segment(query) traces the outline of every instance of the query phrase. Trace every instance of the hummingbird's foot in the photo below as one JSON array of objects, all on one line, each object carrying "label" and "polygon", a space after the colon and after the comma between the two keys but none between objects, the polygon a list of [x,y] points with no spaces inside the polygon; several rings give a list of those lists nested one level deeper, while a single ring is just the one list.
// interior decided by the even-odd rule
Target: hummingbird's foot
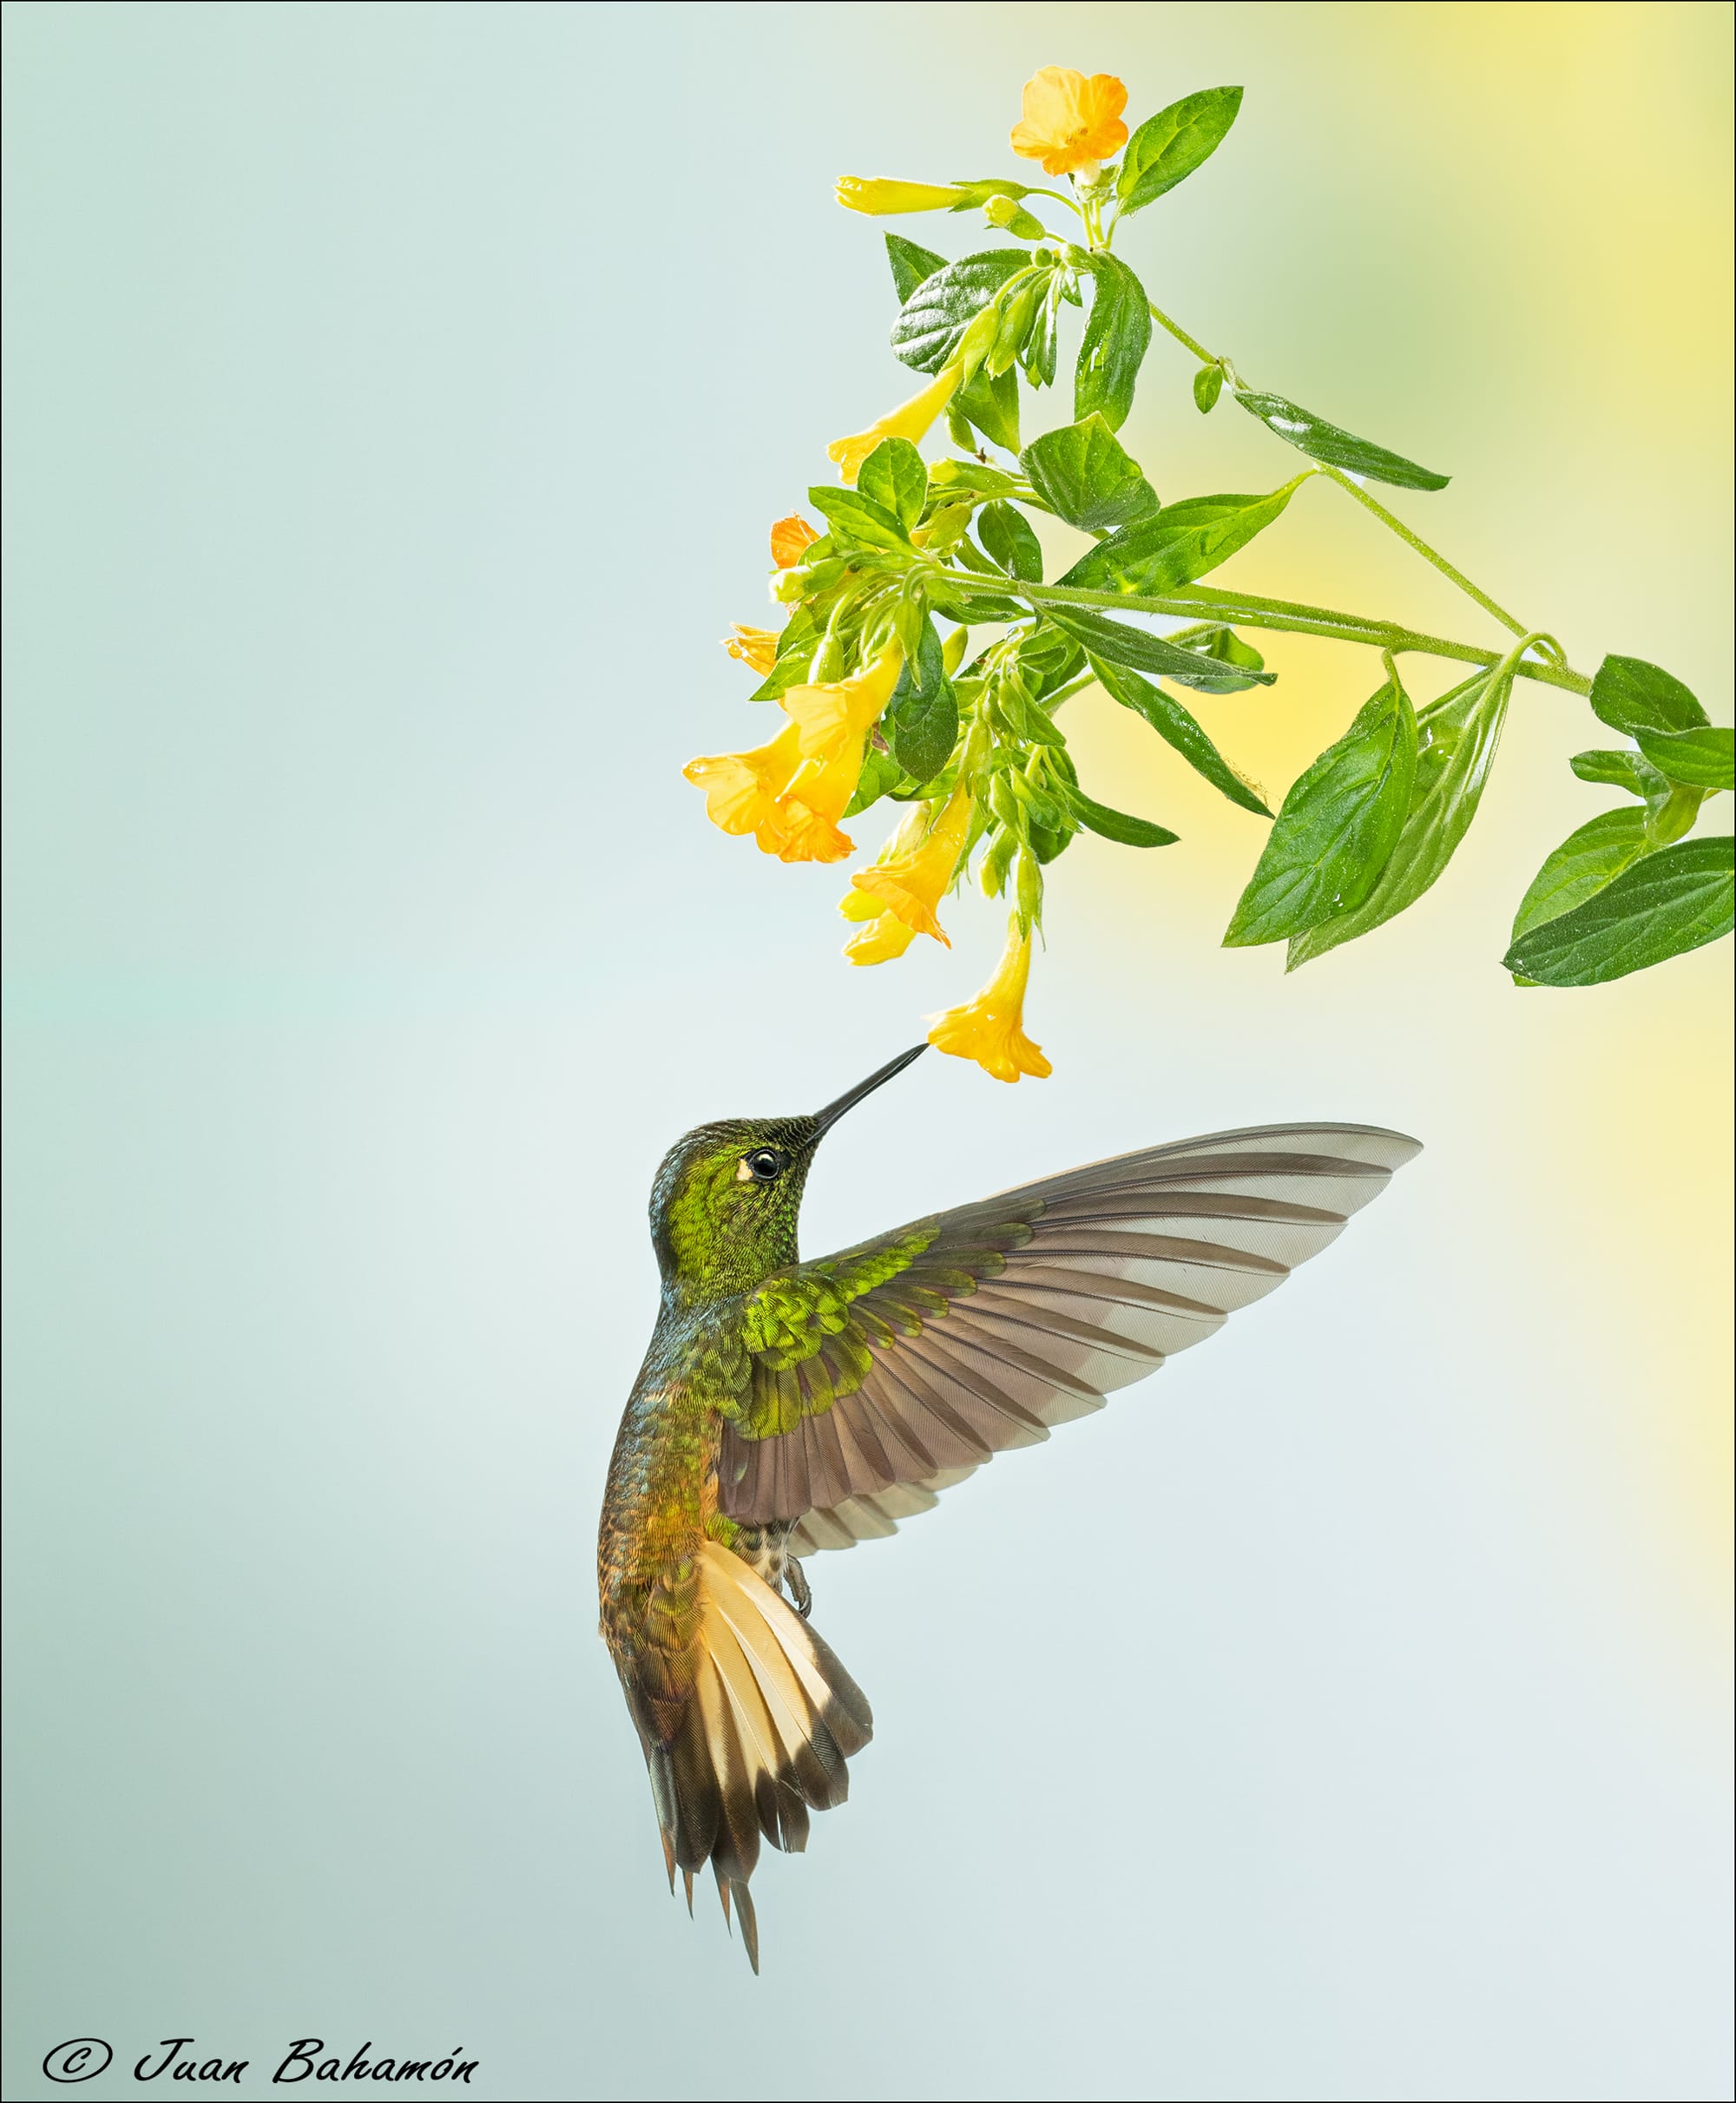
[{"label": "hummingbird's foot", "polygon": [[784,1561],[783,1581],[797,1613],[805,1620],[810,1616],[812,1601],[811,1588],[798,1558],[786,1554]]}]

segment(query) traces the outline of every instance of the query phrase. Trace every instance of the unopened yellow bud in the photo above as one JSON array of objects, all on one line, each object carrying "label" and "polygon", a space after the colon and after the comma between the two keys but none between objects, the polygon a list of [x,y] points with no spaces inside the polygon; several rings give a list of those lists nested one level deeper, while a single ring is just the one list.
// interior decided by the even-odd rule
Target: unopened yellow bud
[{"label": "unopened yellow bud", "polygon": [[835,192],[837,202],[847,208],[871,215],[891,215],[949,209],[964,200],[964,194],[959,188],[882,179],[867,179],[848,176],[837,179]]}]

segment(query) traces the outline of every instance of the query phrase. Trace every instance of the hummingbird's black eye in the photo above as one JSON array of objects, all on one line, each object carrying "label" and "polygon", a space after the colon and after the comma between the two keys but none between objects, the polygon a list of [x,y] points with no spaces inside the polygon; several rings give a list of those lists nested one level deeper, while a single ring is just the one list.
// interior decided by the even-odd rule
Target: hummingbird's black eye
[{"label": "hummingbird's black eye", "polygon": [[779,1175],[786,1165],[786,1156],[769,1147],[753,1150],[744,1158],[743,1166],[753,1180],[764,1183],[771,1182]]}]

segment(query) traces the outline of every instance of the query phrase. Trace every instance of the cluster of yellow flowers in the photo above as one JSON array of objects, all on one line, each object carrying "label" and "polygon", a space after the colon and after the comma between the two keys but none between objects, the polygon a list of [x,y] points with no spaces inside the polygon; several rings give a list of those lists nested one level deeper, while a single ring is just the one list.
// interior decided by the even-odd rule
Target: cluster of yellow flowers
[{"label": "cluster of yellow flowers", "polygon": [[[848,676],[790,687],[779,698],[785,725],[769,742],[746,751],[694,759],[683,772],[703,792],[711,822],[787,863],[841,861],[855,850],[839,823],[858,785],[871,736],[897,686],[904,658],[898,641],[886,641]],[[872,866],[855,873],[839,910],[855,927],[844,952],[858,966],[898,958],[919,933],[951,946],[937,916],[940,902],[963,873],[974,838],[976,792],[967,763],[947,794],[912,804]],[[1095,177],[1098,163],[1126,143],[1125,87],[1113,77],[1049,66],[1027,83],[1011,143],[1016,154],[1040,161],[1046,173]],[[1006,1081],[1049,1075],[1052,1067],[1023,1028],[1023,1009],[1033,947],[1029,915],[1014,913],[1003,958],[977,996],[930,1018],[930,1042]],[[844,484],[853,486],[864,464],[885,439],[922,440],[981,362],[996,324],[992,312],[965,331],[954,355],[929,384],[865,430],[836,440],[825,449]],[[949,208],[970,198],[960,187],[842,178],[837,198],[852,210],[878,214]],[[774,631],[738,623],[724,647],[763,678],[775,665],[779,638]],[[773,527],[770,549],[777,571],[791,569],[819,536],[795,514]]]},{"label": "cluster of yellow flowers", "polygon": [[[709,818],[727,833],[752,836],[762,851],[786,862],[837,862],[854,851],[854,842],[838,824],[858,787],[871,735],[897,685],[903,654],[894,641],[848,677],[792,687],[779,698],[786,726],[766,744],[744,752],[696,758],[684,768],[685,778],[703,791]],[[960,874],[970,835],[975,798],[962,770],[960,781],[946,798],[913,804],[871,868],[856,872],[839,910],[858,926],[844,953],[856,965],[896,960],[919,933],[951,946],[937,915],[940,901]],[[1050,1074],[1052,1067],[1023,1028],[1023,1000],[1029,969],[1031,938],[1015,915],[1003,960],[978,997],[933,1017],[929,1040],[940,1049],[976,1061],[1004,1081]],[[774,663],[776,633],[739,625],[724,647],[762,675]],[[793,515],[773,526],[770,541],[775,566],[787,569],[817,536],[806,521]]]}]

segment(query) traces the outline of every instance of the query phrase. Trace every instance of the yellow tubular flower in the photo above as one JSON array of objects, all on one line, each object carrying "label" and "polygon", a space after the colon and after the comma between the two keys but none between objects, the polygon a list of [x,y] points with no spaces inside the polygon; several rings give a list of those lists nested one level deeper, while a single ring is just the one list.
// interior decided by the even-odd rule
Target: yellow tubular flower
[{"label": "yellow tubular flower", "polygon": [[838,823],[859,780],[868,736],[897,684],[902,660],[897,642],[887,645],[867,666],[844,680],[792,687],[781,699],[797,735],[801,763],[779,799],[779,815],[786,839],[778,851],[785,861],[838,860],[853,851],[853,842],[839,830]]},{"label": "yellow tubular flower", "polygon": [[770,549],[774,565],[780,569],[789,569],[799,561],[804,549],[819,537],[815,529],[799,514],[792,514],[774,523],[770,532]]},{"label": "yellow tubular flower", "polygon": [[846,176],[837,179],[835,194],[838,204],[864,214],[879,215],[911,214],[950,208],[961,201],[963,193],[956,187],[884,180]]},{"label": "yellow tubular flower", "polygon": [[1022,1009],[1029,970],[1031,939],[1021,935],[1016,915],[1009,923],[1007,946],[996,969],[976,999],[933,1017],[928,1042],[944,1053],[975,1060],[993,1077],[1011,1084],[1023,1075],[1045,1078],[1054,1070],[1039,1047],[1023,1033]]},{"label": "yellow tubular flower", "polygon": [[1015,154],[1040,161],[1046,174],[1056,175],[1095,168],[1095,165],[1115,154],[1128,140],[1128,131],[1120,115],[1127,102],[1127,90],[1119,78],[1101,74],[1087,78],[1074,69],[1052,66],[1041,69],[1025,85],[1023,95],[1023,121],[1011,130],[1010,141]]},{"label": "yellow tubular flower", "polygon": [[776,633],[735,622],[733,635],[723,640],[722,646],[732,658],[743,662],[763,678],[771,673],[775,662],[779,638]]},{"label": "yellow tubular flower", "polygon": [[683,770],[684,777],[703,790],[708,818],[726,832],[737,835],[753,834],[762,851],[782,855],[789,834],[779,798],[801,765],[799,731],[791,723],[767,745],[741,752],[694,759]]},{"label": "yellow tubular flower", "polygon": [[[847,920],[861,923],[844,948],[845,957],[854,965],[871,965],[900,957],[914,938],[915,931],[893,914],[884,901],[855,886],[855,882],[839,903],[839,913]],[[919,845],[933,813],[928,802],[911,805],[898,827],[883,846],[877,863],[884,866],[911,852]]]},{"label": "yellow tubular flower", "polygon": [[954,792],[925,837],[911,849],[889,855],[873,867],[853,875],[852,888],[880,902],[883,908],[915,933],[924,933],[950,948],[950,943],[936,915],[939,900],[950,885],[970,830],[973,802],[969,788],[961,784]]},{"label": "yellow tubular flower", "polygon": [[963,374],[963,361],[956,361],[944,368],[927,386],[864,431],[833,442],[827,448],[827,457],[838,466],[841,482],[853,485],[863,463],[884,438],[898,437],[918,443],[956,393]]},{"label": "yellow tubular flower", "polygon": [[889,912],[881,913],[862,925],[845,945],[843,954],[852,965],[867,966],[894,960],[902,956],[915,938],[915,932]]}]

